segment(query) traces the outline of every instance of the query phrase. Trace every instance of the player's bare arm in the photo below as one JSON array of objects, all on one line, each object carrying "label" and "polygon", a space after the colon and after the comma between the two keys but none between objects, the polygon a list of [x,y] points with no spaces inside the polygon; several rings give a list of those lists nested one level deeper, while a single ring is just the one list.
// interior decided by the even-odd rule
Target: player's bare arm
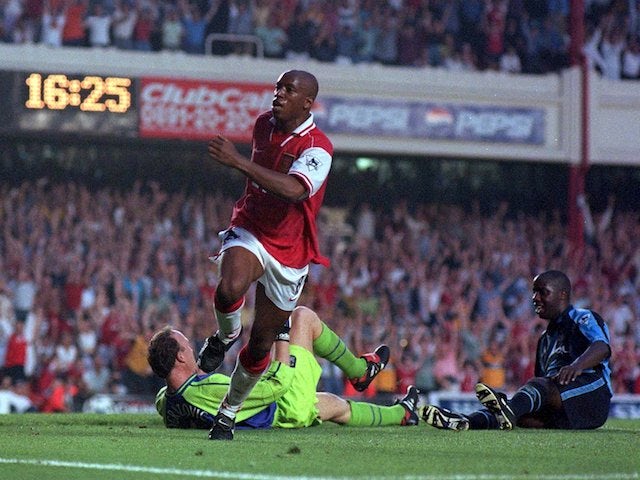
[{"label": "player's bare arm", "polygon": [[211,140],[208,145],[208,151],[211,158],[221,164],[236,169],[266,190],[286,200],[293,202],[299,201],[304,199],[308,196],[308,192],[301,182],[291,175],[281,173],[261,166],[253,162],[239,153],[234,144],[222,135],[218,135]]},{"label": "player's bare arm", "polygon": [[565,385],[573,381],[586,369],[592,368],[599,364],[604,360],[610,356],[610,347],[605,343],[601,341],[596,341],[588,347],[580,357],[579,357],[570,365],[565,366],[561,368],[555,378],[560,384]]}]

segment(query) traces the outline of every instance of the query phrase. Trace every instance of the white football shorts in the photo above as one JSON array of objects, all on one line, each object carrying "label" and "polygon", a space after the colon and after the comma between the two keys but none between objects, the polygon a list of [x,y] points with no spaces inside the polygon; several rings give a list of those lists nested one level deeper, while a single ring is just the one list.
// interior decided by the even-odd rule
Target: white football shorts
[{"label": "white football shorts", "polygon": [[264,269],[264,274],[257,280],[264,286],[267,297],[279,308],[285,311],[292,311],[296,306],[301,294],[309,271],[309,267],[297,268],[288,267],[283,265],[271,255],[267,251],[257,238],[248,231],[240,227],[233,227],[218,233],[222,245],[218,255],[209,259],[218,263],[226,249],[239,246],[249,251],[255,255]]}]

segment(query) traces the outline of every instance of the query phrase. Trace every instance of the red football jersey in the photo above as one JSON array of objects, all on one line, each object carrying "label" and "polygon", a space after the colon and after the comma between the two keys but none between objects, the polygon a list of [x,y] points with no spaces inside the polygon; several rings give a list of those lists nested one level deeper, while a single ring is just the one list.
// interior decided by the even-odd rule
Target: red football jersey
[{"label": "red football jersey", "polygon": [[331,166],[333,147],[329,139],[315,124],[312,115],[291,134],[276,133],[271,111],[258,116],[254,127],[251,159],[258,164],[269,169],[296,176],[304,185],[310,194],[305,200],[298,202],[289,202],[268,192],[252,181],[248,179],[244,194],[235,204],[230,226],[239,226],[251,232],[263,245],[266,250],[283,265],[295,268],[301,268],[311,263],[318,263],[328,266],[330,261],[319,252],[316,221],[325,193],[327,177]]}]

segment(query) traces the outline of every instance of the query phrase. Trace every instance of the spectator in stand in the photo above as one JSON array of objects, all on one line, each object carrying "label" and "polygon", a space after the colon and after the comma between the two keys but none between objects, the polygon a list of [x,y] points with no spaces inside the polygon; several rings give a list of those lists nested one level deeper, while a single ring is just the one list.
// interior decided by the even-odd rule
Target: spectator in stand
[{"label": "spectator in stand", "polygon": [[98,340],[97,327],[91,322],[91,317],[88,313],[84,313],[77,321],[76,338],[77,347],[78,345],[79,355],[83,358],[87,358],[91,356],[96,352]]},{"label": "spectator in stand", "polygon": [[66,47],[82,47],[87,45],[86,33],[84,21],[88,8],[88,0],[67,0],[66,9],[66,20],[63,31],[62,38],[62,44]]},{"label": "spectator in stand", "polygon": [[5,356],[7,344],[14,328],[15,318],[15,314],[12,301],[10,297],[10,293],[5,281],[4,278],[0,277],[0,371],[1,371]]},{"label": "spectator in stand", "polygon": [[23,16],[23,6],[20,0],[4,0],[4,2],[0,3],[0,27],[0,39],[4,42],[10,42],[12,37],[21,17]]},{"label": "spectator in stand", "polygon": [[476,54],[471,44],[467,42],[461,44],[460,51],[460,71],[473,71],[478,70],[478,59]]},{"label": "spectator in stand", "polygon": [[545,73],[546,72],[558,71],[569,66],[568,49],[568,39],[560,28],[561,27],[548,16],[543,23],[542,33],[544,37],[544,47],[540,54],[543,59]]},{"label": "spectator in stand", "polygon": [[44,6],[43,0],[23,0],[22,4],[23,8],[22,14],[20,18],[20,27],[23,33],[20,36],[24,39],[28,39],[26,43],[38,42],[40,41],[41,19]]},{"label": "spectator in stand", "polygon": [[396,393],[404,393],[412,385],[416,385],[416,376],[420,366],[417,362],[412,352],[406,350],[401,353],[399,362],[395,365],[396,381]]},{"label": "spectator in stand", "polygon": [[376,22],[372,16],[368,16],[362,20],[362,23],[356,31],[358,38],[358,63],[373,63],[375,56],[375,52],[379,33],[379,29]]},{"label": "spectator in stand", "polygon": [[81,304],[82,293],[85,287],[85,283],[83,280],[83,273],[76,268],[72,268],[64,284],[63,290],[64,298],[64,310],[66,314],[75,319],[77,318]]},{"label": "spectator in stand", "polygon": [[396,65],[398,60],[398,40],[399,28],[397,15],[390,8],[383,17],[381,21],[379,34],[377,38],[375,60],[385,65]]},{"label": "spectator in stand", "polygon": [[445,61],[445,49],[447,38],[446,26],[441,16],[429,13],[424,13],[425,22],[422,25],[422,30],[418,33],[422,39],[421,44],[426,45],[423,56],[424,60],[422,64],[434,67],[439,67],[443,65]]},{"label": "spectator in stand", "polygon": [[310,53],[313,48],[313,43],[316,32],[315,26],[309,19],[304,9],[298,6],[294,13],[293,19],[286,30],[288,41],[285,55],[288,60],[296,60],[305,61],[310,58]]},{"label": "spectator in stand", "polygon": [[336,11],[338,26],[341,27],[347,26],[354,30],[357,28],[358,22],[360,0],[339,0],[337,3]]},{"label": "spectator in stand", "polygon": [[638,35],[630,35],[626,45],[622,54],[622,65],[621,78],[628,80],[636,80],[640,79],[640,41]]},{"label": "spectator in stand", "polygon": [[[212,0],[210,5],[212,7],[217,4],[216,12],[208,23],[205,30],[205,38],[210,34],[226,34],[228,31],[228,27],[230,19],[230,0]],[[211,49],[213,55],[225,55],[229,54],[230,50],[228,42],[224,41],[219,42],[212,42]]]},{"label": "spectator in stand", "polygon": [[614,383],[613,388],[615,392],[624,393],[633,393],[635,378],[640,359],[640,348],[637,346],[633,337],[629,335],[615,337],[619,339],[614,346],[612,355],[616,359],[612,366],[612,378]]},{"label": "spectator in stand", "polygon": [[452,342],[439,341],[436,346],[435,353],[435,362],[433,368],[433,373],[439,390],[454,391],[459,390],[460,380],[460,367],[457,358],[457,350]]},{"label": "spectator in stand", "polygon": [[25,323],[22,321],[16,321],[13,331],[10,336],[7,344],[4,361],[4,367],[2,371],[2,376],[8,376],[13,383],[26,380],[25,367],[27,359],[27,348],[28,344],[27,339],[24,333]]},{"label": "spectator in stand", "polygon": [[[228,28],[228,33],[235,35],[250,36],[254,34],[253,14],[249,0],[231,0],[230,13]],[[250,55],[254,48],[253,44],[242,41],[240,42],[233,42],[232,53],[239,55]]]},{"label": "spectator in stand", "polygon": [[110,31],[113,21],[112,15],[107,11],[102,3],[99,1],[95,3],[94,2],[92,11],[90,15],[86,17],[85,24],[88,34],[88,39],[90,47],[98,47],[103,48],[111,45],[111,36]]},{"label": "spectator in stand", "polygon": [[285,55],[285,46],[287,45],[288,39],[286,32],[280,25],[278,17],[274,15],[268,17],[265,25],[256,27],[254,34],[261,39],[264,47],[264,54],[266,58],[273,58],[282,59]]},{"label": "spectator in stand", "polygon": [[82,383],[86,394],[89,396],[100,393],[108,393],[110,386],[112,374],[111,370],[101,355],[95,354],[87,359],[82,375]]},{"label": "spectator in stand", "polygon": [[38,291],[38,287],[32,269],[25,265],[20,267],[17,281],[13,289],[13,295],[16,321],[25,322],[34,305],[36,295]]},{"label": "spectator in stand", "polygon": [[505,52],[500,56],[499,65],[499,70],[503,72],[513,74],[517,74],[522,72],[522,67],[520,59],[514,46],[512,45],[507,45]]},{"label": "spectator in stand", "polygon": [[358,44],[358,39],[357,34],[351,25],[345,25],[340,27],[336,33],[336,63],[340,64],[349,65],[356,63],[358,59],[358,54],[357,50]]},{"label": "spectator in stand", "polygon": [[153,50],[153,45],[152,43],[153,35],[156,29],[156,12],[149,6],[145,6],[140,9],[136,19],[132,34],[133,46],[134,50],[149,52]]},{"label": "spectator in stand", "polygon": [[161,25],[162,45],[162,50],[173,51],[179,51],[182,47],[184,39],[184,27],[180,19],[177,8],[173,7],[168,7]]},{"label": "spectator in stand", "polygon": [[113,15],[113,23],[112,28],[113,42],[116,47],[123,50],[130,50],[134,49],[134,42],[133,38],[134,32],[138,19],[138,12],[131,3],[132,0],[118,0]]},{"label": "spectator in stand", "polygon": [[421,36],[415,24],[416,18],[406,18],[398,32],[397,37],[397,62],[399,66],[411,67],[416,66],[420,63],[425,54],[424,40]]},{"label": "spectator in stand", "polygon": [[75,343],[75,338],[71,332],[64,332],[58,345],[56,344],[54,356],[52,360],[52,367],[57,375],[61,375],[63,377],[68,377],[78,358],[78,349]]},{"label": "spectator in stand", "polygon": [[45,45],[52,47],[61,47],[62,43],[63,31],[66,19],[65,11],[62,3],[54,3],[46,0],[42,16],[41,37],[41,42]]},{"label": "spectator in stand", "polygon": [[[27,23],[24,14],[18,20],[16,24],[10,37],[5,40],[7,43],[22,44],[31,44],[35,43],[35,36],[33,31]],[[0,42],[2,42],[2,27],[0,24]]]},{"label": "spectator in stand", "polygon": [[482,17],[482,31],[484,39],[483,60],[486,66],[497,66],[505,50],[504,41],[508,3],[506,0],[489,0],[486,5]]},{"label": "spectator in stand", "polygon": [[208,10],[204,15],[198,3],[189,3],[188,0],[179,0],[182,14],[182,20],[184,28],[184,40],[183,49],[186,53],[193,54],[205,54],[205,39],[207,27],[216,14],[220,6],[220,0],[212,0]]},{"label": "spectator in stand", "polygon": [[153,395],[161,386],[154,375],[147,360],[147,349],[148,343],[151,337],[151,333],[147,328],[140,327],[136,333],[132,335],[125,359],[125,365],[122,374],[123,383],[130,394],[142,394]]},{"label": "spectator in stand", "polygon": [[327,21],[323,21],[313,41],[311,53],[312,58],[322,62],[335,62],[337,57],[337,46],[335,33],[331,24]]},{"label": "spectator in stand", "polygon": [[252,21],[255,28],[256,29],[267,26],[270,19],[274,19],[276,24],[280,25],[282,20],[281,16],[273,7],[270,0],[251,0]]},{"label": "spectator in stand", "polygon": [[61,377],[56,377],[53,381],[44,399],[44,402],[41,408],[41,412],[46,413],[65,413],[73,411],[73,401],[79,390],[78,386],[74,384],[68,379]]},{"label": "spectator in stand", "polygon": [[0,414],[36,412],[37,410],[29,396],[29,383],[24,381],[19,381],[14,384],[9,377],[2,377],[0,385]]},{"label": "spectator in stand", "polygon": [[482,34],[482,18],[484,11],[484,0],[465,0],[458,2],[458,18],[460,23],[459,32],[459,40],[461,44],[468,43],[476,55],[481,51],[483,35]]},{"label": "spectator in stand", "polygon": [[482,365],[480,373],[480,381],[493,388],[503,389],[506,382],[505,357],[505,345],[494,335],[489,341],[489,343],[481,355],[480,360]]},{"label": "spectator in stand", "polygon": [[621,55],[624,48],[624,44],[626,35],[626,28],[621,28],[621,26],[616,26],[614,16],[610,13],[606,13],[598,22],[594,29],[589,31],[587,37],[584,48],[584,52],[591,66],[599,71],[606,78],[614,80],[619,79],[621,74]]}]

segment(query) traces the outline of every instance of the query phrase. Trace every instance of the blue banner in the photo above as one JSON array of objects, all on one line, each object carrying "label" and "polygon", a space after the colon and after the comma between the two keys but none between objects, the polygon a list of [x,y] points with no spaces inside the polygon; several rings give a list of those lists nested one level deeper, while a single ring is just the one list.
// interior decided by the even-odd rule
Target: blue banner
[{"label": "blue banner", "polygon": [[313,110],[317,124],[327,133],[364,135],[376,137],[380,136],[482,142],[542,145],[545,139],[545,110],[536,108],[518,108],[476,105],[463,105],[354,99],[339,97],[322,97],[317,100]]}]

